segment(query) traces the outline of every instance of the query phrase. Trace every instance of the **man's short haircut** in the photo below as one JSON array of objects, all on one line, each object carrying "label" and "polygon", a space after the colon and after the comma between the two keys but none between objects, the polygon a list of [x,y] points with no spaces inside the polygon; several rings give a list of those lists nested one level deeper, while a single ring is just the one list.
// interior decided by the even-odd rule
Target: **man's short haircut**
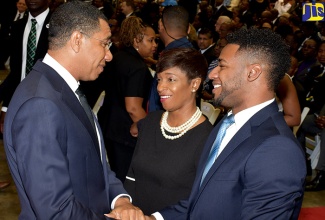
[{"label": "man's short haircut", "polygon": [[172,31],[177,30],[187,34],[188,29],[189,25],[189,14],[185,8],[181,6],[167,6],[169,7],[165,7],[162,13],[162,22],[167,30],[168,31]]},{"label": "man's short haircut", "polygon": [[122,0],[121,3],[124,2],[126,2],[126,5],[129,6],[134,10],[135,10],[136,6],[134,2],[134,0]]},{"label": "man's short haircut", "polygon": [[281,79],[284,77],[285,73],[290,69],[291,61],[288,47],[285,43],[281,36],[275,33],[271,30],[265,29],[240,29],[240,30],[227,35],[228,44],[234,44],[239,45],[239,50],[238,48],[237,54],[244,58],[248,63],[253,64],[255,63],[264,66],[263,71],[264,74],[267,73],[268,87],[271,90],[275,91],[277,88]]},{"label": "man's short haircut", "polygon": [[211,29],[204,27],[205,28],[201,28],[198,33],[198,35],[202,34],[200,35],[206,35],[210,38],[213,38],[213,33]]},{"label": "man's short haircut", "polygon": [[99,19],[105,20],[107,23],[107,18],[95,7],[84,2],[80,1],[70,1],[64,4],[63,4],[56,9],[52,15],[50,20],[49,27],[49,49],[54,50],[62,48],[67,43],[71,36],[74,31],[78,31],[83,32],[91,36],[93,33],[100,31]]},{"label": "man's short haircut", "polygon": [[179,68],[183,72],[184,72],[187,77],[189,81],[196,78],[201,78],[203,82],[205,78],[208,68],[207,62],[204,56],[200,52],[193,48],[175,48],[169,50],[163,51],[160,55],[156,68],[158,74],[168,69],[175,67]]}]

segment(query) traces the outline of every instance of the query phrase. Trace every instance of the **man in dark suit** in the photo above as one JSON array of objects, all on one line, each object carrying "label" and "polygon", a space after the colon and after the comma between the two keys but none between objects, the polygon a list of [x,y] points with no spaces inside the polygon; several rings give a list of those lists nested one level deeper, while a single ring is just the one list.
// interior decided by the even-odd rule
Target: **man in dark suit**
[{"label": "man in dark suit", "polygon": [[12,25],[10,44],[11,51],[10,52],[10,73],[4,81],[0,86],[0,93],[3,100],[0,119],[0,131],[3,132],[3,125],[4,119],[9,103],[14,92],[21,80],[25,78],[26,74],[27,45],[27,41],[31,28],[31,19],[36,19],[37,22],[36,27],[36,38],[39,40],[36,40],[37,44],[34,58],[32,63],[36,63],[37,60],[44,57],[46,53],[48,46],[48,30],[46,27],[48,24],[50,18],[49,9],[49,0],[40,0],[35,2],[30,0],[26,0],[26,4],[28,8],[29,12],[28,19],[27,17],[19,20]]},{"label": "man in dark suit", "polygon": [[201,53],[203,54],[207,61],[208,65],[214,60],[218,57],[215,56],[215,47],[214,38],[213,34],[211,30],[207,28],[202,28],[198,33],[198,38],[197,43]]},{"label": "man in dark suit", "polygon": [[[303,196],[306,171],[303,151],[292,132],[286,124],[282,115],[279,111],[274,97],[275,91],[280,81],[289,68],[290,64],[290,57],[286,46],[281,37],[270,30],[248,29],[229,34],[227,38],[228,43],[222,51],[219,57],[219,65],[208,75],[213,81],[214,88],[213,90],[215,102],[231,109],[231,110],[212,131],[203,150],[190,197],[176,205],[168,207],[154,214],[158,219],[229,219],[233,220],[258,219],[298,219]],[[232,124],[225,126],[231,120]]]},{"label": "man in dark suit", "polygon": [[16,11],[15,11],[8,7],[8,9],[7,16],[1,19],[0,24],[1,22],[0,35],[0,69],[5,69],[5,64],[9,56],[10,50],[9,41],[11,33],[11,27],[13,23],[14,22],[28,16],[28,12],[26,11],[27,7],[25,3],[25,0],[18,0],[16,4]]},{"label": "man in dark suit", "polygon": [[95,80],[103,70],[106,61],[112,60],[112,55],[109,50],[111,32],[106,17],[94,7],[80,1],[71,1],[62,5],[54,12],[49,25],[49,50],[43,60],[37,61],[29,75],[18,86],[9,106],[5,122],[4,144],[10,170],[16,185],[21,205],[20,219],[105,219],[104,214],[114,209],[109,216],[118,219],[144,219],[143,213],[130,203],[130,199],[122,184],[110,169],[106,160],[106,153],[100,128],[96,119],[78,88],[80,80]]}]

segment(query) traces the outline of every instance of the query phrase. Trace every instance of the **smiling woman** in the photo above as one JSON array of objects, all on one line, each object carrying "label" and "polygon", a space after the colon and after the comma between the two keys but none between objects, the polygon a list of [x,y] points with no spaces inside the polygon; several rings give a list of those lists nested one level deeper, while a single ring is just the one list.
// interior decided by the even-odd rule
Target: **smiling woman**
[{"label": "smiling woman", "polygon": [[133,203],[141,208],[145,214],[149,214],[166,206],[177,202],[178,200],[186,198],[189,194],[195,177],[198,161],[206,139],[212,129],[212,125],[205,118],[196,106],[196,93],[207,70],[207,64],[203,55],[194,49],[190,48],[178,48],[164,51],[160,56],[157,66],[158,92],[163,106],[166,112],[161,111],[157,111],[149,113],[146,118],[139,122],[139,136],[135,151],[125,183],[125,188],[129,192],[133,199]]}]

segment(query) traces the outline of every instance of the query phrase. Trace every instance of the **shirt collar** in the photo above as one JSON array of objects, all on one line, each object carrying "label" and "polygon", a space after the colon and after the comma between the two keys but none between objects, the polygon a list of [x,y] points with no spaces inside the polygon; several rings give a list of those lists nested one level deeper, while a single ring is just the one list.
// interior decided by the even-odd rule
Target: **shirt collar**
[{"label": "shirt collar", "polygon": [[38,26],[39,24],[39,27],[42,27],[46,18],[49,13],[49,8],[46,9],[46,10],[34,18],[30,13],[29,11],[28,22],[32,23],[31,22],[31,19],[36,19],[37,23]]},{"label": "shirt collar", "polygon": [[[257,105],[251,107],[241,111],[234,115],[234,118],[236,126],[238,129],[244,125],[252,116],[262,109],[268,105],[269,105],[275,100],[274,98],[272,99]],[[232,111],[231,110],[228,114],[228,117],[231,113],[232,115]]]},{"label": "shirt collar", "polygon": [[43,61],[43,62],[51,67],[61,76],[71,89],[74,93],[76,91],[79,86],[79,82],[74,78],[68,70],[67,70],[59,63],[52,57],[47,53],[44,58]]}]

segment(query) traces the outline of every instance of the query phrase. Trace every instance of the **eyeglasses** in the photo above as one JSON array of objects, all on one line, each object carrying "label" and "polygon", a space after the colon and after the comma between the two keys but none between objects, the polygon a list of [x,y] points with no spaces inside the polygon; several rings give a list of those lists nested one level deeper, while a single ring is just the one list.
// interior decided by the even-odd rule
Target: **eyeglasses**
[{"label": "eyeglasses", "polygon": [[84,35],[85,35],[89,38],[91,38],[99,41],[103,44],[104,48],[106,48],[108,51],[112,45],[112,41],[109,39],[108,38],[107,42],[103,40],[97,39],[99,38],[92,37],[89,35],[83,32],[79,32]]}]

